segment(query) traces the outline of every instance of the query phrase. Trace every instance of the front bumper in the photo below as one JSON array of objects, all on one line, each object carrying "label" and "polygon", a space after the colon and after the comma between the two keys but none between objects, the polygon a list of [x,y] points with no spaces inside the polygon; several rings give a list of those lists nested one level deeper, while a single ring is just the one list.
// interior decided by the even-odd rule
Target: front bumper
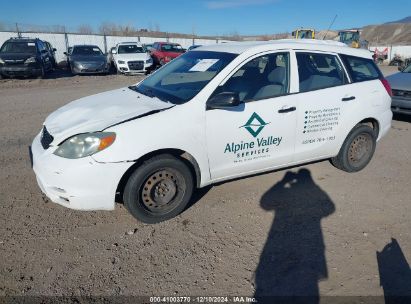
[{"label": "front bumper", "polygon": [[118,184],[122,176],[131,166],[133,162],[115,163],[101,163],[97,162],[91,157],[87,157],[79,159],[68,159],[62,158],[53,154],[55,147],[51,147],[46,150],[41,146],[39,133],[34,140],[31,147],[33,169],[35,173],[38,185],[43,193],[53,202],[72,209],[83,210],[113,210],[115,206],[115,196]]},{"label": "front bumper", "polygon": [[392,112],[396,113],[403,114],[411,115],[411,99],[409,98],[402,98],[397,96],[393,96],[391,106]]},{"label": "front bumper", "polygon": [[127,62],[123,64],[119,64],[117,61],[116,66],[118,71],[125,74],[135,74],[144,73],[151,70],[153,63],[144,63],[142,69],[130,69],[128,62]]},{"label": "front bumper", "polygon": [[89,74],[108,73],[110,68],[111,67],[107,64],[99,65],[100,64],[90,65],[73,64],[71,67],[72,72],[73,72],[76,74]]},{"label": "front bumper", "polygon": [[34,76],[41,75],[42,72],[40,67],[35,66],[19,65],[15,65],[11,66],[1,66],[0,69],[0,74],[10,77],[15,76]]}]

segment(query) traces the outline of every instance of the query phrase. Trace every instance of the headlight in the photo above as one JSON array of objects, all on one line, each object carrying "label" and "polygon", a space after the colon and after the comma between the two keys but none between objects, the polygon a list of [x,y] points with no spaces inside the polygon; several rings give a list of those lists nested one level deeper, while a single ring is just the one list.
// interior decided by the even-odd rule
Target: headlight
[{"label": "headlight", "polygon": [[150,58],[146,60],[146,64],[152,64],[153,63],[153,59],[151,58]]},{"label": "headlight", "polygon": [[118,59],[118,64],[125,64],[125,61],[119,60]]},{"label": "headlight", "polygon": [[105,149],[109,147],[115,140],[116,134],[112,132],[97,132],[93,133],[88,133],[76,135],[64,141],[57,149],[54,154],[61,157],[71,159],[75,159],[84,157],[89,156]]},{"label": "headlight", "polygon": [[0,64],[5,64],[5,63],[0,57]]},{"label": "headlight", "polygon": [[35,63],[36,61],[36,57],[31,57],[25,60],[25,64],[31,63]]}]

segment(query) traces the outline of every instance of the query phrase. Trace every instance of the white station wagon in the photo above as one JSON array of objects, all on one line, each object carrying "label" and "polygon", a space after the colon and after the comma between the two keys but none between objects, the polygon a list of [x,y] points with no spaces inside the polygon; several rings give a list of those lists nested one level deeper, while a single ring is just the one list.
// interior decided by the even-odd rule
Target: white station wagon
[{"label": "white station wagon", "polygon": [[389,131],[392,119],[390,86],[372,60],[370,52],[351,48],[337,42],[317,41],[279,40],[268,42],[238,43],[199,47],[175,59],[136,85],[83,98],[69,103],[48,116],[41,131],[34,140],[31,147],[34,172],[41,190],[54,202],[73,209],[90,210],[114,210],[116,197],[122,200],[131,214],[142,222],[153,223],[172,218],[184,210],[194,190],[217,182],[328,158],[336,168],[349,172],[355,172],[364,168],[372,158],[378,140]]}]

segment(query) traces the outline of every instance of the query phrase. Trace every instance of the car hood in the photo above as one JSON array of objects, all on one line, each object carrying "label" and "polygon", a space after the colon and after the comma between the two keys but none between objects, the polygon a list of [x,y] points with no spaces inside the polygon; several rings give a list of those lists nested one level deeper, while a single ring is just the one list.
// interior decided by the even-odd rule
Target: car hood
[{"label": "car hood", "polygon": [[82,62],[106,62],[107,60],[106,56],[102,55],[101,56],[91,55],[72,55],[70,58],[71,61]]},{"label": "car hood", "polygon": [[146,53],[134,53],[130,54],[115,54],[114,57],[117,60],[123,60],[127,61],[132,60],[146,60],[150,58],[150,57],[151,56]]},{"label": "car hood", "polygon": [[401,72],[386,77],[392,88],[392,89],[397,90],[402,90],[411,91],[411,73],[405,73]]},{"label": "car hood", "polygon": [[136,92],[128,88],[123,88],[90,96],[76,100],[60,108],[48,116],[44,123],[48,131],[55,139],[54,143],[57,144],[71,136],[82,133],[101,131],[113,125],[155,112],[173,107],[174,105],[162,101],[156,98],[149,97]]},{"label": "car hood", "polygon": [[23,62],[29,58],[31,57],[35,57],[37,55],[34,53],[0,53],[0,58],[6,62],[10,61],[10,63]]}]

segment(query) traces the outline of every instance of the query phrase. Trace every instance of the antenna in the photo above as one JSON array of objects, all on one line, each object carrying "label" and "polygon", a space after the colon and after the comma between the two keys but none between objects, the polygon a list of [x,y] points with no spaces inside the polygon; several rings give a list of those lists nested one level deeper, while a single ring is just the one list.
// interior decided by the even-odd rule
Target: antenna
[{"label": "antenna", "polygon": [[323,37],[323,39],[324,41],[330,29],[334,23],[338,15],[336,14],[330,25],[327,30],[327,31]]}]

